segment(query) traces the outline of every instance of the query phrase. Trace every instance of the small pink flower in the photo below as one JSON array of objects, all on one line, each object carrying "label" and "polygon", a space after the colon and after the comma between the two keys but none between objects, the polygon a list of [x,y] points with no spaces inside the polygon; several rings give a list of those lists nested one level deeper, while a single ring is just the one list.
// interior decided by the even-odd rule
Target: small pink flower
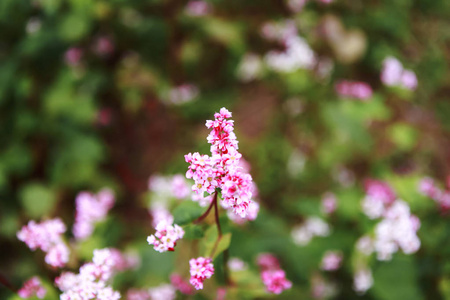
[{"label": "small pink flower", "polygon": [[41,299],[45,297],[47,290],[42,286],[41,282],[38,277],[32,277],[32,278],[25,282],[21,289],[18,291],[18,295],[22,298],[28,298],[36,296]]},{"label": "small pink flower", "polygon": [[392,57],[388,57],[383,60],[383,65],[380,77],[382,82],[387,86],[399,86],[409,90],[416,90],[418,82],[416,75],[413,71],[404,69],[402,64],[396,58]]},{"label": "small pink flower", "polygon": [[151,299],[148,290],[132,289],[131,289],[127,292],[127,296],[126,299],[129,300],[149,300]]},{"label": "small pink flower", "polygon": [[82,57],[83,55],[83,51],[81,48],[73,47],[67,50],[65,54],[65,60],[66,64],[72,67],[75,67],[79,65]]},{"label": "small pink flower", "polygon": [[176,246],[176,242],[184,236],[184,230],[179,226],[177,224],[171,225],[165,221],[161,221],[156,227],[156,232],[154,235],[150,235],[147,240],[150,245],[153,245],[155,250],[159,252],[174,251],[174,247]]},{"label": "small pink flower", "polygon": [[367,100],[371,98],[373,93],[372,88],[367,83],[363,82],[355,81],[341,80],[336,83],[335,88],[336,92],[341,96],[346,97],[353,98],[361,100]]},{"label": "small pink flower", "polygon": [[212,6],[208,3],[204,1],[196,0],[191,0],[193,1],[189,1],[186,7],[186,13],[191,16],[195,17],[204,16],[210,14],[212,11]]},{"label": "small pink flower", "polygon": [[34,221],[30,221],[27,225],[22,227],[22,228],[17,234],[18,239],[26,243],[31,250],[34,250],[38,248],[47,253],[45,260],[46,262],[54,267],[62,267],[69,261],[69,250],[62,240],[62,234],[67,230],[64,224],[60,219],[56,218],[56,219],[47,220],[40,223],[35,223]]},{"label": "small pink flower", "polygon": [[114,45],[111,39],[107,37],[99,37],[95,42],[94,49],[95,53],[100,56],[106,56],[110,54],[114,51]]},{"label": "small pink flower", "polygon": [[342,258],[342,253],[341,253],[337,251],[327,251],[324,256],[321,263],[321,269],[327,271],[333,271],[337,270],[341,266]]},{"label": "small pink flower", "polygon": [[210,258],[199,257],[196,259],[191,259],[189,263],[190,263],[190,273],[191,275],[190,282],[197,290],[202,289],[203,289],[203,284],[204,280],[211,277],[214,273],[214,267],[212,263],[212,259]]},{"label": "small pink flower", "polygon": [[183,294],[187,295],[191,295],[194,294],[194,290],[193,287],[178,274],[173,274],[170,276],[170,280],[172,285],[173,286]]},{"label": "small pink flower", "polygon": [[322,211],[326,214],[331,214],[336,210],[337,206],[337,200],[336,196],[332,193],[328,193],[325,193],[323,197],[322,196],[321,207]]},{"label": "small pink flower", "polygon": [[261,253],[263,254],[259,254],[257,258],[257,263],[259,267],[263,270],[278,269],[280,268],[280,265],[278,259],[273,255],[269,253]]},{"label": "small pink flower", "polygon": [[265,285],[268,292],[276,294],[280,294],[282,292],[287,289],[290,289],[292,286],[292,282],[286,279],[284,270],[277,269],[279,270],[271,270],[263,271],[261,274],[262,279],[264,284]]}]

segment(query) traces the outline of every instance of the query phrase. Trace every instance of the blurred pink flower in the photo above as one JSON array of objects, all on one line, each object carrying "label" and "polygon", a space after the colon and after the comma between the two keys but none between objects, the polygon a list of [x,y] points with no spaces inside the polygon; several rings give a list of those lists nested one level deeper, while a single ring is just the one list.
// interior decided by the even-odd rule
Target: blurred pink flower
[{"label": "blurred pink flower", "polygon": [[361,100],[367,100],[371,98],[373,93],[372,88],[367,83],[363,82],[356,81],[340,80],[335,85],[335,89],[338,95],[345,97],[353,98]]},{"label": "blurred pink flower", "polygon": [[211,13],[212,11],[212,6],[208,3],[204,1],[196,0],[192,0],[194,1],[189,1],[187,5],[186,6],[185,10],[188,15],[196,17],[207,15]]},{"label": "blurred pink flower", "polygon": [[22,287],[17,291],[18,295],[22,298],[30,298],[36,296],[41,299],[43,299],[47,293],[46,289],[42,286],[41,282],[38,277],[32,277],[32,278],[25,282]]},{"label": "blurred pink flower", "polygon": [[81,48],[73,47],[71,48],[69,48],[65,53],[65,60],[66,64],[72,67],[75,67],[79,65],[82,57],[83,55],[83,51]]}]

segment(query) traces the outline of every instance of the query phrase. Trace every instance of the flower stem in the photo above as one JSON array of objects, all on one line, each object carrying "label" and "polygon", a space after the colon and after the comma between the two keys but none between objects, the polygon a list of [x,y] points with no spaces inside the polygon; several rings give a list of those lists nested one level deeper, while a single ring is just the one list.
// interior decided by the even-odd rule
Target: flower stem
[{"label": "flower stem", "polygon": [[197,224],[204,220],[209,214],[210,211],[217,201],[217,191],[213,193],[213,198],[207,210],[199,217],[195,220],[192,222],[195,224]]}]

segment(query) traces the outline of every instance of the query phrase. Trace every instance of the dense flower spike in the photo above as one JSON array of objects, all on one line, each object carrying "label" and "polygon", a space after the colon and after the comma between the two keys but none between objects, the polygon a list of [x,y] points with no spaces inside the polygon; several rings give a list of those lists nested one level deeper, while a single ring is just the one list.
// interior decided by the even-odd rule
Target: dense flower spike
[{"label": "dense flower spike", "polygon": [[184,230],[179,226],[175,224],[171,225],[163,220],[156,226],[156,232],[154,235],[150,235],[147,240],[150,245],[153,245],[155,250],[159,252],[174,251],[174,247],[176,246],[176,242],[184,236]]},{"label": "dense flower spike", "polygon": [[101,300],[116,300],[120,299],[120,294],[107,285],[107,282],[118,269],[117,265],[122,265],[118,260],[117,250],[105,248],[107,249],[94,250],[93,263],[87,263],[80,267],[79,274],[76,274],[69,272],[62,273],[59,277],[55,279],[55,283],[58,287],[63,292],[60,297],[61,300],[72,300],[77,299],[88,300],[92,299]]},{"label": "dense flower spike", "polygon": [[28,247],[32,250],[40,249],[47,253],[44,261],[54,267],[62,267],[69,261],[69,250],[62,240],[61,236],[67,230],[64,224],[60,219],[56,218],[38,223],[31,221],[18,232],[17,235],[18,239],[26,243]]},{"label": "dense flower spike", "polygon": [[276,294],[279,294],[285,290],[292,287],[292,282],[286,279],[285,273],[280,267],[279,261],[276,257],[269,253],[262,253],[257,258],[257,263],[261,270],[261,277],[264,284],[268,292]]},{"label": "dense flower spike", "polygon": [[25,282],[21,289],[17,292],[20,297],[23,298],[28,298],[36,296],[41,299],[43,299],[47,293],[46,289],[42,286],[41,282],[38,277],[32,277],[32,278]]},{"label": "dense flower spike", "polygon": [[233,131],[233,120],[227,120],[231,117],[231,113],[225,108],[221,108],[219,113],[214,114],[215,120],[208,120],[205,126],[213,131],[208,135],[207,140],[211,145],[211,157],[197,153],[185,155],[185,159],[190,165],[185,177],[194,179],[195,183],[192,187],[192,190],[201,195],[205,192],[211,194],[215,192],[216,188],[220,188],[223,199],[221,203],[224,208],[231,210],[242,218],[246,218],[248,214],[248,210],[251,203],[253,184],[251,176],[243,171],[242,167],[239,166],[239,161],[242,156],[238,151],[238,142]]},{"label": "dense flower spike", "polygon": [[114,204],[114,195],[112,191],[108,189],[104,189],[95,195],[88,192],[80,192],[76,198],[76,210],[75,223],[73,227],[73,232],[75,237],[80,240],[88,238],[93,232],[95,223],[103,220]]},{"label": "dense flower spike", "polygon": [[203,289],[203,284],[204,280],[211,277],[214,273],[214,267],[212,263],[212,259],[210,258],[199,257],[196,259],[191,259],[189,263],[190,265],[190,273],[191,275],[190,282],[197,290],[202,289]]}]

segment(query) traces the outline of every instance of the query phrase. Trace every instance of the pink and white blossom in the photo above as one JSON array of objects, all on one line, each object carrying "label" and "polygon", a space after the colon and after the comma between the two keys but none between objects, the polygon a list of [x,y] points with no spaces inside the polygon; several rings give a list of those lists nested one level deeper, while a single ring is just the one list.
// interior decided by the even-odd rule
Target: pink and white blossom
[{"label": "pink and white blossom", "polygon": [[362,268],[358,270],[357,270],[354,276],[354,282],[353,287],[356,292],[361,295],[366,293],[366,291],[372,287],[373,283],[373,278],[371,270],[367,268]]},{"label": "pink and white blossom", "polygon": [[210,278],[214,273],[214,267],[212,263],[212,258],[197,257],[199,258],[194,258],[189,261],[190,267],[190,276],[191,274],[190,283],[198,290],[203,288],[203,284],[204,280]]},{"label": "pink and white blossom", "polygon": [[73,232],[76,239],[83,240],[91,236],[95,224],[105,219],[109,210],[111,209],[115,201],[113,192],[109,189],[104,189],[96,194],[93,194],[89,192],[80,192],[77,196],[75,202],[76,209],[75,222],[73,228]]},{"label": "pink and white blossom", "polygon": [[304,246],[308,244],[315,236],[322,236],[322,237],[330,235],[330,226],[325,222],[321,219],[317,217],[310,217],[302,224],[297,226],[292,229],[291,234],[293,240],[297,245]]},{"label": "pink and white blossom", "polygon": [[372,97],[373,92],[371,87],[368,83],[358,81],[340,80],[335,85],[335,90],[339,96],[352,98],[361,100],[366,101]]},{"label": "pink and white blossom", "polygon": [[46,253],[45,262],[54,267],[63,267],[68,262],[70,251],[62,239],[62,234],[66,231],[66,227],[62,221],[58,218],[47,220],[37,224],[35,221],[31,221],[18,232],[17,235],[18,239],[26,243],[29,248],[33,251],[39,248]]},{"label": "pink and white blossom", "polygon": [[412,70],[404,69],[402,64],[396,58],[392,57],[386,57],[383,62],[383,65],[380,77],[382,82],[387,86],[397,86],[402,87],[409,90],[416,90],[418,82],[416,75]]},{"label": "pink and white blossom", "polygon": [[150,235],[147,239],[148,243],[154,246],[154,249],[159,252],[174,251],[177,241],[184,236],[184,231],[181,227],[176,224],[172,225],[164,221],[159,222],[156,227],[156,232],[154,235]]},{"label": "pink and white blossom", "polygon": [[163,284],[159,286],[151,288],[149,290],[150,299],[153,300],[174,300],[176,297],[176,289],[170,284]]},{"label": "pink and white blossom", "polygon": [[170,281],[173,287],[180,292],[185,295],[190,295],[194,294],[195,290],[193,288],[181,275],[175,273],[170,276]]},{"label": "pink and white blossom", "polygon": [[327,251],[324,255],[321,262],[320,268],[325,271],[334,271],[340,268],[342,262],[343,256],[341,252],[337,251]]},{"label": "pink and white blossom", "polygon": [[237,151],[238,147],[238,142],[235,135],[232,120],[228,120],[232,114],[225,108],[221,108],[219,113],[214,113],[215,120],[207,120],[206,127],[212,130],[206,139],[211,145],[211,156],[192,153],[185,155],[185,161],[190,164],[186,176],[189,179],[193,179],[195,183],[192,187],[192,190],[203,197],[205,192],[211,195],[219,188],[221,191],[222,199],[221,204],[225,209],[230,210],[242,218],[246,218],[249,213],[249,208],[253,194],[254,186],[251,175],[243,171],[239,164],[240,158],[243,156]]},{"label": "pink and white blossom", "polygon": [[22,298],[30,298],[35,296],[39,298],[39,299],[43,299],[45,296],[47,292],[47,290],[43,287],[41,282],[39,278],[35,276],[31,278],[23,284],[23,286],[18,290],[17,294]]}]

